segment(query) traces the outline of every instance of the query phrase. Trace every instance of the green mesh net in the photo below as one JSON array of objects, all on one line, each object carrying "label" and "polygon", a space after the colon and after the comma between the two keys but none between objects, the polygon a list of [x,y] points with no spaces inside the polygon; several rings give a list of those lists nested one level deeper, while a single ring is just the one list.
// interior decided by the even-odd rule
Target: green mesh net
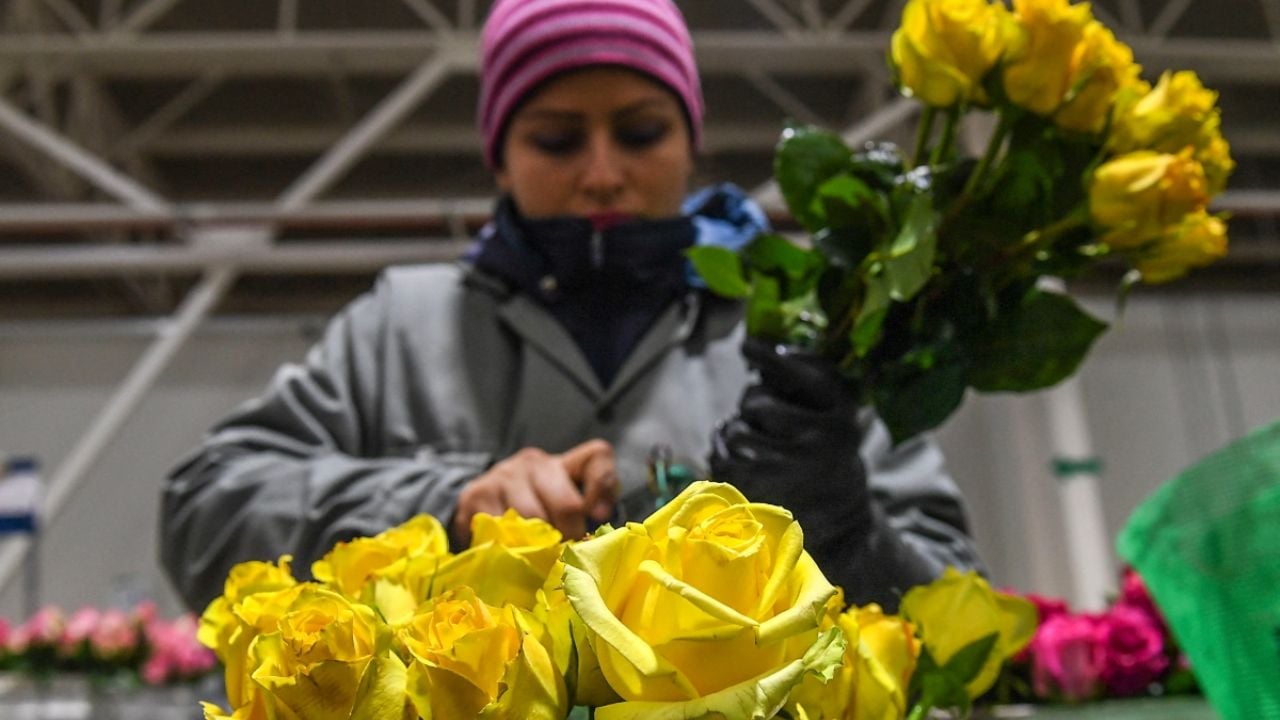
[{"label": "green mesh net", "polygon": [[1188,657],[1208,699],[1225,720],[1280,718],[1280,422],[1275,422],[1210,455],[1162,487],[1136,510],[1118,539],[1118,552],[1140,572]]}]

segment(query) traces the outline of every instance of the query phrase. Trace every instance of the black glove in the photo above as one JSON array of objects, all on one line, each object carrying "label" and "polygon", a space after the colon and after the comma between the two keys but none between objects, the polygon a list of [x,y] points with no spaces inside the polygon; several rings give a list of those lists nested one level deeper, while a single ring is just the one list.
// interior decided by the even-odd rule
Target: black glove
[{"label": "black glove", "polygon": [[820,356],[748,337],[742,350],[750,365],[759,372],[760,380],[745,390],[737,414],[718,426],[713,436],[710,464],[713,479],[733,484],[752,501],[780,505],[790,510],[804,529],[806,547],[813,551],[837,541],[846,545],[869,526],[871,511],[865,469],[858,455],[861,436],[856,417],[856,397],[834,365]]},{"label": "black glove", "polygon": [[832,362],[810,353],[748,337],[742,352],[761,379],[745,390],[736,415],[721,423],[713,433],[709,463],[713,479],[735,485],[751,501],[779,505],[791,511],[804,531],[805,547],[833,583],[844,588],[847,600],[858,603],[878,602],[892,613],[906,587],[930,580],[936,571],[902,541],[886,521],[868,488],[867,472],[859,454],[861,431],[857,419],[857,396]]}]

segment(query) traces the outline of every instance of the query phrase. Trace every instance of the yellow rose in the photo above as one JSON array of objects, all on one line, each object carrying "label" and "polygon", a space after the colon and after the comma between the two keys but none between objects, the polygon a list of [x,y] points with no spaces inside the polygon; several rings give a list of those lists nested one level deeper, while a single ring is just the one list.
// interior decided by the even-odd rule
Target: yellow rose
[{"label": "yellow rose", "polygon": [[1088,3],[1072,5],[1066,0],[1014,0],[1013,21],[1003,67],[1003,85],[1006,96],[1014,104],[1046,117],[1052,116],[1059,108],[1077,80],[1078,51],[1085,38],[1087,28],[1095,22]]},{"label": "yellow rose", "polygon": [[1111,31],[1099,22],[1094,21],[1086,26],[1081,42],[1077,45],[1071,61],[1068,91],[1054,117],[1055,122],[1062,127],[1079,132],[1098,133],[1106,125],[1120,89],[1138,85],[1140,68],[1134,61],[1132,49],[1116,39]]},{"label": "yellow rose", "polygon": [[907,708],[907,692],[919,652],[919,644],[911,624],[897,616],[885,615],[878,605],[873,604],[862,608],[851,608],[836,620],[848,641],[843,664],[833,680],[824,687],[815,678],[806,678],[793,697],[795,715],[810,720],[898,720],[905,715]]},{"label": "yellow rose", "polygon": [[1187,151],[1177,155],[1140,151],[1121,156],[1103,164],[1094,172],[1089,189],[1090,212],[1094,222],[1108,230],[1103,239],[1114,248],[1123,249],[1138,247],[1160,236],[1189,213],[1204,209],[1208,202],[1207,186],[1203,169]]},{"label": "yellow rose", "polygon": [[538,622],[513,606],[497,609],[482,602],[470,588],[460,587],[429,601],[398,634],[410,657],[407,686],[409,696],[422,717],[455,720],[482,718],[489,720],[563,720],[569,705],[563,679],[544,644],[549,641]]},{"label": "yellow rose", "polygon": [[1164,72],[1156,86],[1118,106],[1117,113],[1108,142],[1108,148],[1117,154],[1145,149],[1168,153],[1176,153],[1188,146],[1200,147],[1207,124],[1217,115],[1217,93],[1205,88],[1193,71]]},{"label": "yellow rose", "polygon": [[1153,245],[1144,249],[1136,264],[1144,282],[1154,284],[1166,282],[1182,276],[1191,268],[1205,266],[1226,255],[1228,245],[1226,224],[1221,218],[1199,211],[1186,216],[1179,225]]},{"label": "yellow rose", "polygon": [[560,556],[563,546],[561,533],[544,520],[524,518],[510,508],[501,517],[480,513],[472,518],[472,543],[470,548],[442,563],[434,581],[433,595],[460,586],[470,586],[485,603],[500,607],[509,603],[526,610],[534,608],[536,592],[544,586],[551,568]]},{"label": "yellow rose", "polygon": [[238,628],[238,621],[234,614],[234,609],[243,599],[260,592],[271,592],[293,586],[297,583],[291,572],[291,556],[285,555],[280,558],[278,564],[256,561],[240,563],[232,568],[224,585],[224,594],[212,601],[201,616],[197,637],[201,643],[213,650],[221,661],[227,662],[226,656],[231,644],[231,637]]},{"label": "yellow rose", "polygon": [[901,84],[912,95],[933,107],[949,107],[958,103],[985,102],[981,84],[982,78],[993,66],[1003,50],[1003,26],[1008,14],[1003,5],[985,0],[910,0],[904,9],[901,26],[892,35],[891,56]]},{"label": "yellow rose", "polygon": [[587,640],[587,629],[569,601],[563,586],[564,564],[558,560],[550,572],[545,587],[538,592],[538,600],[532,612],[545,627],[551,639],[552,658],[558,670],[565,678],[572,704],[595,707],[615,703],[620,699],[604,678],[593,648]]},{"label": "yellow rose", "polygon": [[901,604],[901,613],[918,627],[924,646],[939,666],[943,666],[961,650],[970,644],[997,633],[996,642],[978,673],[966,683],[965,689],[970,699],[976,698],[988,690],[994,683],[1004,660],[1014,655],[1031,640],[1037,626],[1038,616],[1034,605],[1022,598],[994,591],[986,581],[974,571],[962,573],[949,566],[942,577],[928,585],[913,588],[906,593]]},{"label": "yellow rose", "polygon": [[273,597],[280,592],[299,587],[290,570],[291,556],[285,555],[275,564],[257,561],[241,563],[232,568],[224,585],[224,594],[210,603],[202,615],[198,632],[200,642],[213,650],[224,666],[227,694],[233,708],[249,705],[255,696],[249,677],[249,670],[246,664],[248,647],[257,634],[257,628],[242,620],[240,614],[245,602],[254,607],[259,604],[258,596]]},{"label": "yellow rose", "polygon": [[358,538],[337,544],[329,553],[312,565],[312,573],[315,578],[350,598],[368,601],[379,579],[400,584],[410,560],[423,557],[432,562],[449,554],[447,534],[438,520],[428,515],[419,515],[400,525],[374,536]]},{"label": "yellow rose", "polygon": [[248,650],[252,678],[261,691],[261,698],[272,719],[343,720],[350,718],[402,718],[406,704],[404,664],[391,652],[391,633],[371,608],[321,586],[309,584],[279,594],[279,599],[288,603],[268,603],[262,609],[267,611],[255,618],[244,612],[244,619],[258,626],[260,632]]},{"label": "yellow rose", "polygon": [[1221,191],[1235,164],[1230,155],[1229,148],[1221,133],[1217,93],[1205,88],[1193,71],[1165,72],[1154,88],[1147,87],[1145,92],[1124,99],[1119,103],[1108,143],[1110,152],[1120,154],[1145,149],[1175,155],[1187,147],[1194,148],[1195,157],[1204,166],[1211,196]]},{"label": "yellow rose", "polygon": [[729,719],[773,716],[806,673],[820,673],[829,678],[839,664],[845,642],[838,628],[818,632],[828,601],[836,591],[803,548],[802,529],[785,509],[748,502],[733,486],[699,481],[640,524],[633,523],[566,548],[564,586],[569,599],[586,628],[605,679],[623,701],[597,710],[597,720],[721,717]]}]

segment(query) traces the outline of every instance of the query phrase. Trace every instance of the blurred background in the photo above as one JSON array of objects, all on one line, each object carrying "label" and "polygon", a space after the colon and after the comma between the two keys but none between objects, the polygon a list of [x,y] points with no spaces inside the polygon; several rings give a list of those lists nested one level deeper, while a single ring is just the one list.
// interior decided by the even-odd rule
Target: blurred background
[{"label": "blurred background", "polygon": [[[37,556],[42,600],[69,608],[155,599],[166,613],[180,608],[157,564],[156,526],[162,477],[216,419],[261,390],[278,364],[301,358],[327,316],[369,286],[378,269],[395,262],[451,260],[484,221],[495,194],[473,123],[478,28],[489,2],[460,0],[0,0],[0,453],[40,458],[47,506]],[[1138,289],[1074,382],[1051,394],[972,398],[940,433],[953,473],[969,499],[974,529],[997,584],[1067,597],[1081,591],[1067,549],[1086,535],[1111,563],[1111,542],[1135,505],[1180,468],[1280,413],[1280,94],[1280,2],[1273,0],[1099,0],[1094,12],[1132,46],[1151,81],[1165,68],[1192,68],[1221,95],[1224,131],[1240,166],[1215,209],[1231,212],[1231,253],[1224,262],[1166,287]],[[897,0],[688,0],[680,4],[693,28],[709,111],[698,182],[732,181],[755,193],[783,228],[791,227],[769,182],[773,147],[787,120],[827,126],[854,142],[907,139],[915,105],[898,99],[886,71],[885,52],[903,3]],[[0,616],[18,617],[31,581],[23,564],[26,538],[0,539]],[[1072,286],[1098,316],[1115,319],[1114,276]],[[1072,488],[1079,475],[1096,476],[1097,526],[1080,527]],[[974,126],[965,135],[977,146],[985,129]]]}]

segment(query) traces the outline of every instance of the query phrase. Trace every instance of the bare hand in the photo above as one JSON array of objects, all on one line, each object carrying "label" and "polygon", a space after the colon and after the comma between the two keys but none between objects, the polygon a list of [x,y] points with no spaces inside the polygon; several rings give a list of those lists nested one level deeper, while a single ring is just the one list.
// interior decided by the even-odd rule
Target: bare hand
[{"label": "bare hand", "polygon": [[491,469],[468,484],[460,495],[453,522],[455,536],[469,540],[472,516],[481,512],[499,516],[510,507],[526,518],[539,518],[549,521],[567,538],[576,539],[585,535],[587,515],[600,523],[612,516],[618,492],[618,482],[612,445],[603,440],[594,438],[560,454],[550,454],[538,448],[525,448],[497,463]]}]

